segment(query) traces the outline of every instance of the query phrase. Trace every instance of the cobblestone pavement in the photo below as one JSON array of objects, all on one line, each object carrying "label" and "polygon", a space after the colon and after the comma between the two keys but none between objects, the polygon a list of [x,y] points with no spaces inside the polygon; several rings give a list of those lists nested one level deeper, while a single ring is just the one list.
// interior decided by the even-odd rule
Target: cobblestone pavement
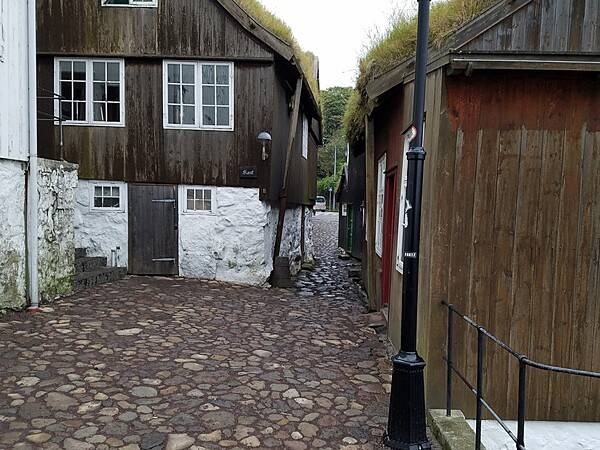
[{"label": "cobblestone pavement", "polygon": [[168,449],[264,448],[285,449],[379,449],[386,421],[389,384],[389,364],[382,344],[364,322],[361,294],[343,273],[338,274],[339,265],[330,233],[335,237],[335,220],[326,215],[318,215],[315,240],[321,260],[316,271],[300,277],[297,289],[283,290],[241,287],[222,283],[176,279],[135,277],[99,287],[59,301],[40,315],[10,314],[0,319],[0,449]]}]

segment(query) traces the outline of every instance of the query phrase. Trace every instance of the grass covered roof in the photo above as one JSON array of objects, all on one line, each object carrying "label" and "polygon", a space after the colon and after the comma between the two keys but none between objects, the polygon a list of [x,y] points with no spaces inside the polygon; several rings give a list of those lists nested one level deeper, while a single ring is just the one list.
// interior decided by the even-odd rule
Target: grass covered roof
[{"label": "grass covered roof", "polygon": [[314,69],[315,55],[302,49],[295,38],[291,29],[285,22],[271,12],[257,0],[236,0],[234,1],[265,29],[292,47],[295,57],[298,62],[315,97],[318,99],[319,95],[319,88],[318,81],[314,74]]},{"label": "grass covered roof", "polygon": [[[413,15],[396,15],[388,28],[379,39],[373,42],[359,62],[359,73],[355,90],[348,104],[344,121],[346,132],[350,142],[357,142],[364,134],[364,119],[367,113],[368,103],[368,98],[366,90],[368,83],[376,77],[390,70],[406,59],[414,56],[416,49],[417,27],[417,17]],[[430,45],[438,48],[442,47],[447,37],[497,2],[499,0],[444,0],[431,5],[429,41]]]}]

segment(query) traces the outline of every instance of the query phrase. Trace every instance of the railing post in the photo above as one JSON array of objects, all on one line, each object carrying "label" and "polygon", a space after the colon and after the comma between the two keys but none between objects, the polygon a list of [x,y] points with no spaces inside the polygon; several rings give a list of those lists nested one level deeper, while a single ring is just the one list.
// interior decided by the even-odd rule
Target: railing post
[{"label": "railing post", "polygon": [[477,356],[477,394],[476,417],[476,439],[475,450],[481,450],[482,419],[482,409],[483,387],[483,373],[484,351],[485,337],[482,326],[477,328],[478,333]]},{"label": "railing post", "polygon": [[453,340],[453,309],[452,305],[448,305],[448,317],[447,340],[447,379],[446,414],[447,418],[451,416],[452,402],[452,372],[453,362],[452,358]]},{"label": "railing post", "polygon": [[524,358],[519,358],[519,374],[518,397],[518,417],[517,440],[516,446],[517,450],[521,450],[525,449],[524,435],[526,400],[526,373],[527,365]]}]

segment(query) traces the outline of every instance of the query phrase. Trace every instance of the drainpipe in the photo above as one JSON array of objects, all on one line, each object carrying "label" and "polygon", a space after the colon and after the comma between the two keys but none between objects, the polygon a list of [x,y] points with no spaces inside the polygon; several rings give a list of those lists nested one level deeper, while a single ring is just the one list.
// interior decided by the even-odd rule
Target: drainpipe
[{"label": "drainpipe", "polygon": [[29,145],[29,166],[27,174],[27,251],[28,273],[28,290],[30,305],[28,312],[39,312],[38,264],[38,200],[37,177],[38,170],[37,149],[37,83],[36,70],[37,66],[36,53],[36,0],[28,0],[28,75]]}]

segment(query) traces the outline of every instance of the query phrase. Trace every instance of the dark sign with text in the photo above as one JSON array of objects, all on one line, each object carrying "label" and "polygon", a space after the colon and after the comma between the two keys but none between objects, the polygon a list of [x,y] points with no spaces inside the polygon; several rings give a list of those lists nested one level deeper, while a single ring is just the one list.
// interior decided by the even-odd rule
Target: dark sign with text
[{"label": "dark sign with text", "polygon": [[245,167],[240,167],[240,178],[243,179],[256,179],[257,177],[257,167],[255,166],[249,166]]}]

